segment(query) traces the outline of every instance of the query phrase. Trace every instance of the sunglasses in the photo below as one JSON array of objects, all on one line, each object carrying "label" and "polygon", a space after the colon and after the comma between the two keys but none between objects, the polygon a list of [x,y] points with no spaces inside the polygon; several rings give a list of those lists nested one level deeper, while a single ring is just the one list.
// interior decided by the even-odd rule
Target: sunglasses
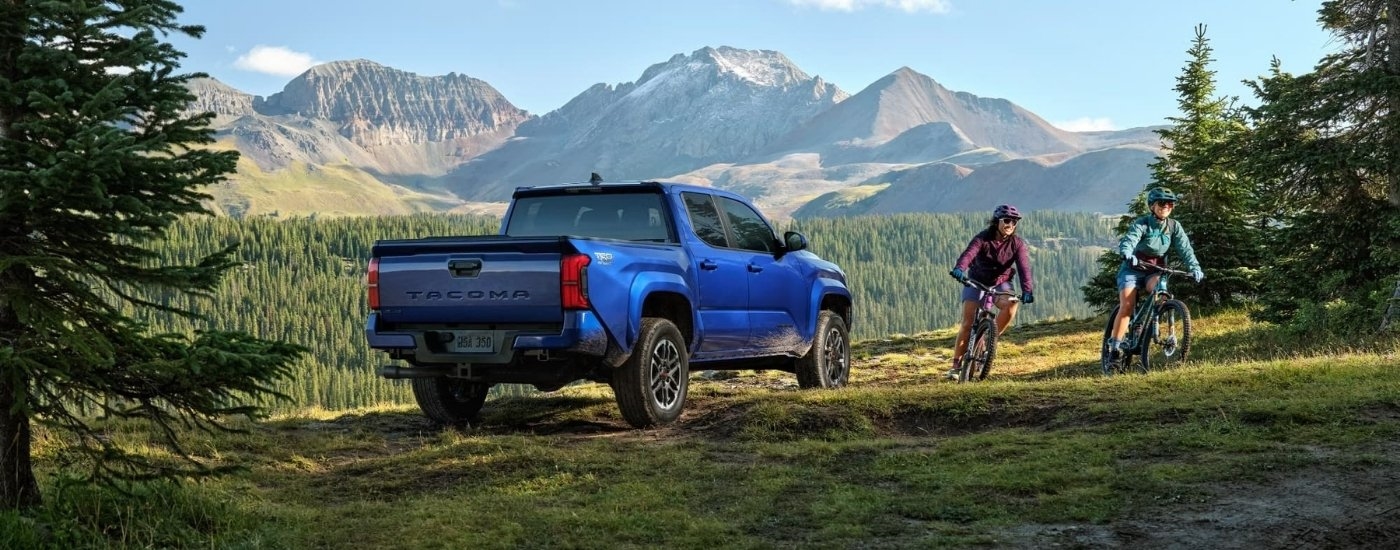
[{"label": "sunglasses", "polygon": [[1019,220],[1016,218],[1005,217],[1007,218],[1001,218],[999,221],[1004,224],[1017,225]]},{"label": "sunglasses", "polygon": [[1153,204],[1158,206],[1167,207],[1174,207],[1176,203],[1171,201],[1158,201]]}]

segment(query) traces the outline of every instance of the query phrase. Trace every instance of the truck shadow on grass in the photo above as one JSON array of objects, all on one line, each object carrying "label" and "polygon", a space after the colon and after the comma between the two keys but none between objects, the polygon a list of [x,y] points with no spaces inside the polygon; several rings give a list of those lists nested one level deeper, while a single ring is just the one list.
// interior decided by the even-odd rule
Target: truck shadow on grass
[{"label": "truck shadow on grass", "polygon": [[481,413],[469,426],[456,426],[451,428],[491,434],[544,435],[568,434],[579,435],[593,435],[633,431],[621,417],[611,393],[603,385],[591,384],[604,389],[600,392],[597,388],[582,388],[588,395],[547,393],[539,393],[523,396],[514,396],[488,400]]}]

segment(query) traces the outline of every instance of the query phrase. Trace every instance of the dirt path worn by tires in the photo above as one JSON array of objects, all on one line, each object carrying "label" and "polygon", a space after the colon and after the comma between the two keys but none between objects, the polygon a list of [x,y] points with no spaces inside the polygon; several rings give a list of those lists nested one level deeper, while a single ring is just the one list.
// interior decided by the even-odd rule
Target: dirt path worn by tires
[{"label": "dirt path worn by tires", "polygon": [[[1009,530],[1006,541],[1010,546],[1032,548],[1084,548],[1223,549],[1290,548],[1306,549],[1361,548],[1375,549],[1400,548],[1400,470],[1393,463],[1352,469],[1332,468],[1300,471],[1265,483],[1233,483],[1209,489],[1204,503],[1179,503],[1150,507],[1133,518],[1104,525],[1026,525]],[[1380,451],[1385,457],[1400,457],[1400,444],[1392,444]]]},{"label": "dirt path worn by tires", "polygon": [[[1400,549],[1400,442],[1391,442],[1370,451],[1378,460],[1360,461],[1327,455],[1338,451],[1317,449],[1322,466],[1264,477],[1265,481],[1238,481],[1201,488],[1192,498],[1160,503],[1135,510],[1129,517],[1104,524],[1025,524],[1001,531],[994,546],[1013,548],[1249,549],[1262,548],[1328,549],[1333,548]],[[729,400],[697,398],[690,403],[682,422],[663,428],[635,431],[619,419],[561,421],[547,418],[522,423],[494,424],[472,428],[477,433],[529,434],[581,441],[602,437],[647,440],[672,440],[690,437],[726,438],[725,428],[740,411],[727,406]],[[421,445],[424,436],[443,429],[412,413],[354,420],[353,425],[382,433],[389,449]],[[776,390],[795,389],[789,380],[759,379],[719,380],[719,385]]]}]

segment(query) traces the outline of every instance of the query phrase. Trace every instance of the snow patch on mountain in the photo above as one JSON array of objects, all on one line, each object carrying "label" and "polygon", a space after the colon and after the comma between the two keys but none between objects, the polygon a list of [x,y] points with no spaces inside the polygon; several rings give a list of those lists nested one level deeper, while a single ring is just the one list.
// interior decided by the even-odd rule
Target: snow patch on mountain
[{"label": "snow patch on mountain", "polygon": [[785,89],[810,79],[805,73],[796,68],[788,58],[781,53],[765,50],[742,50],[726,47],[715,49],[701,50],[712,58],[714,65],[723,73],[733,74],[740,79],[761,87],[781,88]]}]

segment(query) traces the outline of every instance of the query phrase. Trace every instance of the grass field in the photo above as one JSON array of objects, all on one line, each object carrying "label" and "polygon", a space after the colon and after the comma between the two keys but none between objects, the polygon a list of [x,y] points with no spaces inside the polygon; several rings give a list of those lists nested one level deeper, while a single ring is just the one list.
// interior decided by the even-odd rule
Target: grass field
[{"label": "grass field", "polygon": [[[189,448],[209,462],[245,464],[246,471],[211,482],[147,485],[132,494],[78,487],[61,489],[48,477],[45,508],[28,517],[0,516],[0,547],[403,548],[528,547],[608,548],[969,547],[1326,547],[1375,545],[1400,536],[1400,344],[1395,338],[1354,342],[1302,339],[1249,321],[1240,311],[1197,318],[1193,361],[1176,369],[1108,378],[1098,375],[1097,352],[1103,319],[1075,320],[1015,327],[1003,337],[998,364],[987,382],[959,385],[943,379],[954,337],[950,330],[857,343],[851,386],[837,391],[800,391],[790,374],[743,371],[693,378],[686,413],[675,426],[633,431],[622,421],[606,385],[584,384],[551,394],[489,401],[478,426],[459,430],[434,427],[413,409],[387,408],[346,412],[310,411],[249,426],[248,434],[191,434]],[[143,433],[127,429],[112,433],[140,449]],[[51,441],[38,456],[46,472],[53,472]]]},{"label": "grass field", "polygon": [[[446,210],[463,205],[462,201],[448,195],[437,195],[386,184],[364,170],[346,164],[332,165],[313,165],[295,162],[280,170],[264,171],[252,159],[245,156],[239,159],[237,172],[225,183],[208,187],[205,191],[212,196],[211,209],[219,214],[238,216],[261,216],[275,213],[283,217],[316,215],[333,216],[397,215]],[[235,147],[226,141],[210,146],[216,150],[231,150]]]}]

